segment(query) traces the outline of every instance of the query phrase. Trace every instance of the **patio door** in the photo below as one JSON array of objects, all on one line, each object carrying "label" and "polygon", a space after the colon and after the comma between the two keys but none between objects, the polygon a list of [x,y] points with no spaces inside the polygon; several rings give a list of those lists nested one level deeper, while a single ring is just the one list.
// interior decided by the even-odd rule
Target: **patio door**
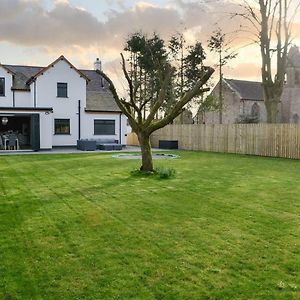
[{"label": "patio door", "polygon": [[31,117],[31,142],[32,150],[37,151],[41,150],[40,149],[40,118],[39,114],[32,114]]}]

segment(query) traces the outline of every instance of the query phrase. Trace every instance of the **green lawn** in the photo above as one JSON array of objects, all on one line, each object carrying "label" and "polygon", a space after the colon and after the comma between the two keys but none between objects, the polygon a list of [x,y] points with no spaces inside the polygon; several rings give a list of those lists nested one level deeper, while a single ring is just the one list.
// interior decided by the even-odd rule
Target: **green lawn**
[{"label": "green lawn", "polygon": [[182,158],[175,160],[155,161],[156,165],[163,165],[176,168],[177,172],[175,179],[163,180],[130,176],[130,171],[139,166],[137,161],[113,159],[110,154],[0,156],[0,299],[196,299],[300,299],[300,161],[256,157],[193,152],[179,152]]}]

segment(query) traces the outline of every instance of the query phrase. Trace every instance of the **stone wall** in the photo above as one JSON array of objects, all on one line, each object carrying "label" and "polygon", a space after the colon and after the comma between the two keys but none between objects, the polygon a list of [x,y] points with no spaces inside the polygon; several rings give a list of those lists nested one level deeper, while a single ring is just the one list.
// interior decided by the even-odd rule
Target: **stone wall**
[{"label": "stone wall", "polygon": [[[259,119],[261,123],[266,122],[266,111],[265,106],[263,101],[241,100],[238,94],[231,90],[224,82],[223,89],[223,112],[222,116],[223,124],[232,124],[237,123],[241,114],[251,114],[252,110],[252,106],[256,103],[259,107],[260,117]],[[197,123],[214,124],[219,124],[219,111],[211,111],[209,112],[205,112],[203,117],[199,116],[195,119],[202,120]],[[218,98],[219,94],[219,82],[213,90],[211,94]]]}]

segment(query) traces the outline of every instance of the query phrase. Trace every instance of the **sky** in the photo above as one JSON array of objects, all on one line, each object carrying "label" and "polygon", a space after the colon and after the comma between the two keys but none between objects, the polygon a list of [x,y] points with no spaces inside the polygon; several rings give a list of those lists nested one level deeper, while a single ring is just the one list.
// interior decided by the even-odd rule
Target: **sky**
[{"label": "sky", "polygon": [[[236,33],[243,21],[230,18],[230,13],[240,11],[237,0],[95,0],[0,0],[0,62],[4,64],[16,64],[45,66],[49,64],[62,54],[66,57],[76,66],[83,69],[91,69],[96,58],[100,57],[103,63],[104,70],[119,84],[124,84],[120,75],[120,53],[129,34],[141,30],[147,33],[157,32],[167,39],[176,32],[183,32],[188,43],[193,44],[197,39],[205,45],[212,32],[219,27],[228,35],[228,39],[232,40],[232,47],[238,52],[238,56],[224,70],[224,76],[228,78],[259,80],[260,59],[259,47],[255,45],[247,46],[252,43],[252,36],[248,33]],[[207,64],[214,66],[217,62],[217,57],[208,53]],[[299,30],[300,20],[296,18],[296,26]]]}]

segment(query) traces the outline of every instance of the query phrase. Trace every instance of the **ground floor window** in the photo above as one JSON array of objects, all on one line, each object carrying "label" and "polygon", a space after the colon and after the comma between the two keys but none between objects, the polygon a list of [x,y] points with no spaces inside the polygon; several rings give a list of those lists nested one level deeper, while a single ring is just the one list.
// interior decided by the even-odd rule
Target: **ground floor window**
[{"label": "ground floor window", "polygon": [[115,120],[94,120],[94,135],[115,135]]},{"label": "ground floor window", "polygon": [[65,135],[70,134],[70,119],[55,119],[55,134],[58,135],[60,134]]}]

